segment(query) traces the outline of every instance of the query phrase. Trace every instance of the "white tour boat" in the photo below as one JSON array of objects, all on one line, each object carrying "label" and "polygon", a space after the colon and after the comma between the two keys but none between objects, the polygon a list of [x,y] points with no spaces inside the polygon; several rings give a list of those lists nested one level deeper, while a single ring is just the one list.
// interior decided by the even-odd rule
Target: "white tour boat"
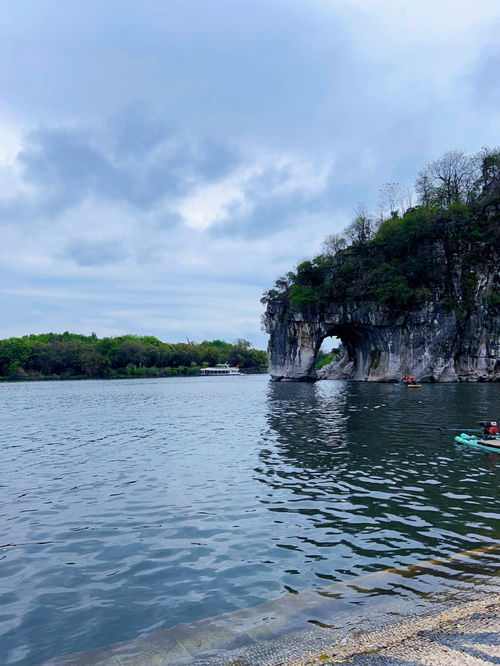
[{"label": "white tour boat", "polygon": [[224,364],[219,364],[214,367],[208,367],[200,369],[200,375],[209,376],[228,375],[233,376],[244,375],[240,372],[239,367],[231,367],[226,363]]}]

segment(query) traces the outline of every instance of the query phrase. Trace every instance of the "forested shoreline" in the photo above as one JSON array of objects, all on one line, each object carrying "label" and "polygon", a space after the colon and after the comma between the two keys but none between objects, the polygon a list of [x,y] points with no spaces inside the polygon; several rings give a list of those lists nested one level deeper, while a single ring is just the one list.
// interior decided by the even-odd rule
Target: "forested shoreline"
[{"label": "forested shoreline", "polygon": [[188,376],[197,374],[201,368],[221,363],[240,367],[242,372],[265,372],[267,368],[267,355],[265,351],[254,349],[248,341],[240,339],[233,344],[220,340],[179,343],[166,343],[152,336],[127,335],[100,339],[94,334],[88,336],[65,332],[30,335],[0,340],[0,381],[17,380],[89,379]]}]

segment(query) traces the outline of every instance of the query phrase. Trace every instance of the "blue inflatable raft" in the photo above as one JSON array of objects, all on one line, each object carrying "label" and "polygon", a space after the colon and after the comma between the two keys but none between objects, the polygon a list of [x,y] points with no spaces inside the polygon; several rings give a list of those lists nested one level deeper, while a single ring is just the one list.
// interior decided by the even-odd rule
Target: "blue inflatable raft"
[{"label": "blue inflatable raft", "polygon": [[481,438],[471,435],[465,433],[461,433],[455,437],[455,441],[459,443],[485,450],[489,451],[493,451],[500,452],[500,435],[497,435],[493,438],[487,439]]}]

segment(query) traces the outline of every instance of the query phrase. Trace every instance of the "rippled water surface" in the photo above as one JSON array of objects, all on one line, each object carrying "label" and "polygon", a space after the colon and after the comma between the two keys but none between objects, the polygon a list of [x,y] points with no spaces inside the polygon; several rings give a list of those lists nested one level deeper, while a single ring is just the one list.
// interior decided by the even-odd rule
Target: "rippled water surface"
[{"label": "rippled water surface", "polygon": [[[370,572],[490,546],[498,540],[498,489],[500,455],[456,445],[451,432],[442,435],[437,426],[473,426],[481,419],[498,417],[499,385],[427,385],[412,391],[392,385],[327,381],[314,384],[274,383],[261,376],[0,384],[0,663],[29,665],[53,657],[132,638],[143,633],[257,604],[287,592],[309,590]],[[429,567],[388,590],[359,589],[359,604],[378,594],[418,595],[434,586],[491,575],[493,564],[482,560],[444,574],[441,567]]]}]

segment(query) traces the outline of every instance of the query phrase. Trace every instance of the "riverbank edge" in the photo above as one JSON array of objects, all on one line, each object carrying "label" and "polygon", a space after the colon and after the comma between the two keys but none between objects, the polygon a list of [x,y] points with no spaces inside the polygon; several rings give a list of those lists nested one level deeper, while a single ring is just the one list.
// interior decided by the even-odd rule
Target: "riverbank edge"
[{"label": "riverbank edge", "polygon": [[[51,659],[38,666],[158,666],[174,665],[211,666],[315,666],[350,661],[354,655],[373,655],[387,646],[416,635],[425,629],[438,628],[442,622],[448,623],[500,601],[500,590],[497,577],[482,577],[468,590],[457,588],[450,593],[436,592],[412,600],[391,596],[379,596],[371,609],[344,603],[344,596],[353,586],[365,588],[391,586],[393,576],[412,575],[428,563],[441,564],[433,559],[400,569],[387,569],[337,583],[320,591],[315,589],[298,594],[287,594],[251,607],[141,635],[133,639]],[[486,552],[496,551],[498,543],[487,547],[452,555],[447,561],[478,556]],[[311,623],[311,616],[318,618]]]},{"label": "riverbank edge", "polygon": [[[335,663],[349,662],[355,664],[355,658],[368,655],[379,655],[384,650],[397,647],[401,651],[405,652],[405,643],[412,640],[411,651],[418,651],[419,643],[428,648],[428,640],[419,634],[426,632],[445,632],[451,629],[460,629],[459,623],[471,618],[474,614],[494,611],[497,616],[500,612],[500,594],[495,594],[484,599],[465,602],[440,612],[434,615],[421,618],[414,618],[404,622],[382,626],[374,631],[362,632],[353,636],[346,642],[334,643],[330,648],[312,655],[307,649],[307,656],[289,661],[282,662],[284,666],[328,666]],[[440,650],[436,644],[436,664]],[[428,649],[425,655],[428,659],[429,655]],[[497,624],[500,624],[500,616]]]},{"label": "riverbank edge", "polygon": [[[147,375],[142,376],[138,375],[119,375],[104,377],[92,377],[79,375],[64,377],[59,376],[25,377],[17,377],[13,378],[7,377],[0,377],[0,383],[23,383],[46,382],[56,382],[60,381],[64,382],[73,381],[104,381],[123,380],[146,379],[167,379],[190,378],[202,377],[198,369],[196,372],[183,374]],[[253,370],[244,369],[240,370],[240,375],[264,375],[268,374],[267,370]]]}]

